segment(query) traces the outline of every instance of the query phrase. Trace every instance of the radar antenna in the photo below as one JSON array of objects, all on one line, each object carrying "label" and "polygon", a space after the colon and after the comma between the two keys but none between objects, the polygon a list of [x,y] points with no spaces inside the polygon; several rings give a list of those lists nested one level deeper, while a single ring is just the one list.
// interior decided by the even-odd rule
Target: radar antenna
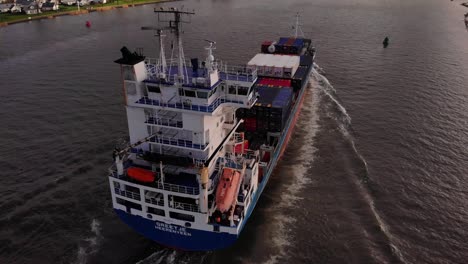
[{"label": "radar antenna", "polygon": [[[190,23],[190,20],[182,20],[183,16],[189,17],[191,15],[196,14],[192,11],[179,10],[173,7],[168,9],[165,9],[161,7],[156,9],[155,7],[154,12],[158,14],[158,22],[165,22],[169,25],[163,28],[168,29],[175,34],[177,41],[178,51],[177,49],[178,59],[178,76],[177,81],[181,83],[185,82],[184,70],[186,67],[185,62],[185,58],[183,50],[181,32],[182,34],[182,28],[181,23]],[[173,17],[167,18],[168,15]],[[188,82],[188,76],[186,80]]]},{"label": "radar antenna", "polygon": [[217,49],[216,48],[212,46],[217,43],[216,42],[211,40],[205,39],[203,40],[209,43],[209,46],[204,48],[208,51],[208,56],[206,62],[207,60],[207,70],[208,68],[210,73],[214,71],[216,68],[215,62],[214,61],[213,50]]}]

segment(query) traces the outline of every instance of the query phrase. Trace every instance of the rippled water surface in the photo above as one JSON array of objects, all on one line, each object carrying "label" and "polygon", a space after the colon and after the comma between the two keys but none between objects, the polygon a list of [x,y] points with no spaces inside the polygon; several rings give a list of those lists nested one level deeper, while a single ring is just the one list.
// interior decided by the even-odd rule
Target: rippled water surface
[{"label": "rippled water surface", "polygon": [[[468,33],[463,24],[463,15],[468,10],[458,4],[462,1],[420,0],[407,1],[387,0],[371,0],[211,1],[193,0],[168,4],[195,9],[197,14],[185,29],[185,54],[193,57],[203,55],[204,39],[217,40],[216,57],[234,64],[245,63],[258,52],[261,41],[290,34],[295,12],[301,11],[305,35],[312,38],[318,51],[317,64],[293,139],[238,242],[231,248],[217,252],[199,253],[179,252],[162,248],[138,235],[120,222],[112,211],[106,171],[111,162],[111,151],[115,145],[127,138],[126,116],[122,102],[119,66],[112,61],[120,57],[120,46],[143,47],[147,56],[157,55],[156,41],[151,32],[141,31],[140,27],[154,24],[153,5],[22,23],[0,29],[0,119],[4,127],[0,130],[0,195],[0,263],[383,263],[466,263],[468,234]],[[380,43],[386,35],[390,37],[390,46],[384,50]],[[91,20],[92,28],[84,27],[86,20]]]}]

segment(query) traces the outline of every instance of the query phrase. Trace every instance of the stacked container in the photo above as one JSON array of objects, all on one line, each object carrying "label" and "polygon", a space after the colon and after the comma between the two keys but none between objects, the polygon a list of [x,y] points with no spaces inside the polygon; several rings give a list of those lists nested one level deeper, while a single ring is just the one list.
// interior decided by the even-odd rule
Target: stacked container
[{"label": "stacked container", "polygon": [[281,132],[283,129],[289,113],[293,95],[293,91],[291,87],[279,87],[257,86],[256,89],[259,94],[259,98],[255,106],[250,109],[239,109],[237,112],[237,116],[244,119],[244,127],[246,131],[264,135],[268,132]]},{"label": "stacked container", "polygon": [[247,68],[252,71],[257,69],[259,75],[263,76],[282,77],[291,78],[294,74],[296,70],[300,63],[300,57],[298,56],[259,53],[254,56],[247,64]]},{"label": "stacked container", "polygon": [[302,86],[302,83],[304,79],[306,79],[308,72],[308,71],[311,66],[299,66],[297,70],[292,79],[291,83],[294,90],[295,91],[299,90]]}]

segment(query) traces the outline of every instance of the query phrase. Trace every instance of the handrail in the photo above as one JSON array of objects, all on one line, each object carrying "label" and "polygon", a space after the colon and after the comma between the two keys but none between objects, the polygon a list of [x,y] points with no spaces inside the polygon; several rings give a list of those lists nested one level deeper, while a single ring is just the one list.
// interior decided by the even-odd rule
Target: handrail
[{"label": "handrail", "polygon": [[173,192],[183,193],[193,195],[198,195],[199,193],[199,188],[183,186],[181,185],[172,184],[168,183],[164,183],[164,184],[158,181],[158,182],[155,183],[157,189],[161,189]]},{"label": "handrail", "polygon": [[[158,182],[151,183],[149,187],[168,191],[173,192],[182,193],[192,195],[199,195],[200,191],[198,187],[189,187],[181,185],[174,184],[168,183],[161,183],[160,181],[156,181]],[[139,200],[141,200],[140,194],[130,192],[122,190],[115,188],[115,193],[124,196],[134,199]],[[126,181],[120,177],[120,179],[115,171],[112,175],[112,176],[118,179]],[[136,197],[138,198],[133,198]]]},{"label": "handrail", "polygon": [[[181,103],[167,103],[163,102],[153,99],[147,98],[149,97],[144,96],[134,103],[141,104],[152,105],[156,106],[174,108],[201,112],[210,113],[214,112],[221,104],[226,103],[230,103],[237,104],[245,106],[250,106],[255,102],[256,98],[255,96],[252,96],[247,102],[234,100],[226,97],[219,97],[210,105],[200,105]],[[248,98],[251,94],[245,96]]]},{"label": "handrail", "polygon": [[169,205],[169,207],[176,209],[193,212],[200,212],[199,206],[191,204],[184,203],[178,202],[170,202]]},{"label": "handrail", "polygon": [[160,206],[164,206],[164,200],[162,199],[158,199],[160,200],[153,198],[145,198],[145,202],[148,203],[149,203]]},{"label": "handrail", "polygon": [[[253,69],[249,68],[244,65],[235,65],[227,67],[220,65],[220,67],[215,67],[219,70],[220,78],[223,74],[225,78],[221,78],[227,80],[237,80],[238,82],[240,76],[244,76],[247,81],[252,82],[257,78],[257,69]],[[147,58],[145,59],[147,74],[148,72],[148,80],[158,80],[158,76],[161,72],[162,68],[160,64],[159,59],[153,58]],[[170,65],[168,68],[168,72],[163,72],[166,76],[165,83],[175,83],[179,75],[175,74],[171,74]],[[190,86],[191,82],[188,75],[184,73],[184,84],[189,84]],[[178,62],[175,60],[165,60],[168,65]],[[191,65],[192,61],[187,61],[186,64]],[[184,67],[188,70],[192,70],[191,67]],[[202,69],[201,65],[199,65],[199,69]],[[176,65],[171,67],[177,67]]]},{"label": "handrail", "polygon": [[172,138],[158,135],[158,136],[153,137],[150,141],[151,142],[165,145],[169,145],[182,147],[195,149],[204,150],[205,150],[209,143],[203,144],[199,144],[193,143],[193,141],[176,138]]},{"label": "handrail", "polygon": [[183,127],[183,122],[180,120],[175,120],[164,118],[149,116],[148,116],[146,120],[146,123],[164,126],[174,127],[181,128]]},{"label": "handrail", "polygon": [[141,195],[138,193],[128,191],[124,190],[120,190],[119,188],[114,188],[115,193],[119,195],[123,196],[136,200],[141,201]]}]

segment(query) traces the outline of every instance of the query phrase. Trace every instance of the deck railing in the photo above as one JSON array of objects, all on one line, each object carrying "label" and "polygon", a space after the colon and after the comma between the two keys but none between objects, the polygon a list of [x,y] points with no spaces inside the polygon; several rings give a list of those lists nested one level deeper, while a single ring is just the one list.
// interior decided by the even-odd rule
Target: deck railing
[{"label": "deck railing", "polygon": [[186,211],[195,212],[200,212],[199,206],[197,205],[184,203],[178,202],[170,202],[169,205],[172,208]]},{"label": "deck railing", "polygon": [[198,195],[199,193],[199,188],[197,187],[188,187],[186,186],[173,184],[167,183],[156,182],[155,184],[155,188],[164,190],[168,191],[173,192],[183,193],[193,195]]},{"label": "deck railing", "polygon": [[166,145],[178,146],[181,147],[194,149],[205,150],[208,145],[209,144],[196,144],[191,141],[182,139],[166,137],[162,136],[157,136],[150,139],[150,142]]},{"label": "deck railing", "polygon": [[141,199],[141,197],[139,193],[131,192],[130,191],[122,190],[118,188],[114,188],[115,194],[116,194],[130,198],[136,200],[140,201]]},{"label": "deck railing", "polygon": [[[159,181],[151,183],[145,183],[144,186],[146,186],[157,189],[165,190],[167,191],[180,193],[192,195],[199,195],[200,191],[198,187],[189,187],[187,186],[168,183],[162,183]],[[141,198],[140,194],[132,192],[121,190],[117,188],[114,188],[116,194],[124,196],[130,198],[138,200],[142,199]],[[116,172],[112,172],[111,175],[112,177],[126,181],[124,177],[125,176],[118,176]]]},{"label": "deck railing", "polygon": [[148,116],[146,122],[146,123],[151,124],[153,124],[163,126],[173,127],[182,128],[183,126],[183,122],[181,121],[163,118]]},{"label": "deck railing", "polygon": [[160,206],[164,206],[164,201],[163,199],[147,198],[146,197],[145,202],[148,203]]},{"label": "deck railing", "polygon": [[[215,61],[214,65],[218,70],[223,79],[228,80],[239,80],[253,82],[257,77],[257,70],[249,68],[244,65],[229,65],[225,64],[220,61]],[[158,58],[146,58],[145,60],[148,79],[157,79],[158,75],[162,69],[160,62]],[[177,69],[178,59],[166,59],[167,70],[166,75],[166,82],[174,82],[177,77],[174,73]],[[184,75],[185,83],[188,84],[190,83],[188,72],[194,70],[188,65],[192,65],[192,61],[188,59],[185,63]],[[199,69],[203,69],[203,66],[200,61],[199,65]]]},{"label": "deck railing", "polygon": [[224,97],[220,97],[215,100],[211,105],[200,105],[181,103],[170,103],[162,102],[157,100],[151,99],[145,96],[134,103],[139,104],[143,104],[164,107],[179,109],[195,111],[200,112],[211,113],[216,110],[218,106],[224,103],[229,103],[238,104],[244,106],[249,106],[253,104],[256,99],[253,95],[250,100],[246,104],[242,101],[235,100]]}]

